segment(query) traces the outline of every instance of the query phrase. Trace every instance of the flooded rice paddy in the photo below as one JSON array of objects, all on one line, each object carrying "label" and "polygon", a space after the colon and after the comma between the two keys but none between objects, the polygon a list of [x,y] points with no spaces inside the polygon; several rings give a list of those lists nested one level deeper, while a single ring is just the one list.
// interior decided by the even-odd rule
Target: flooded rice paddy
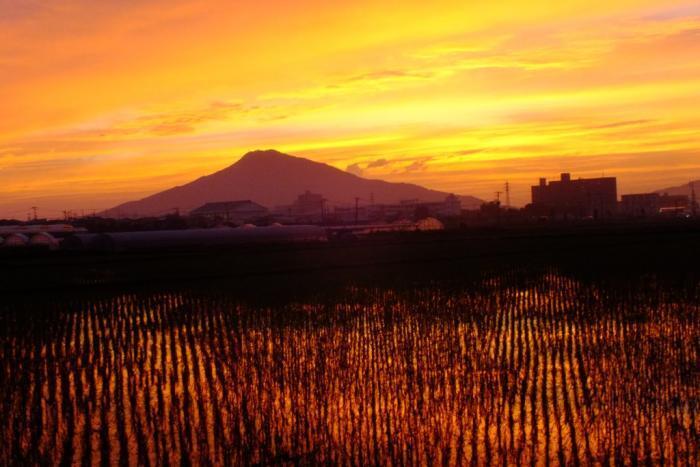
[{"label": "flooded rice paddy", "polygon": [[550,271],[541,273],[494,275],[463,283],[430,283],[403,290],[386,287],[349,287],[286,300],[249,300],[225,289],[90,294],[84,297],[10,300],[0,305],[0,464],[59,463],[66,465],[258,464],[435,465],[643,463],[700,465],[700,287],[697,283],[665,284],[652,277],[633,283],[584,282]]}]

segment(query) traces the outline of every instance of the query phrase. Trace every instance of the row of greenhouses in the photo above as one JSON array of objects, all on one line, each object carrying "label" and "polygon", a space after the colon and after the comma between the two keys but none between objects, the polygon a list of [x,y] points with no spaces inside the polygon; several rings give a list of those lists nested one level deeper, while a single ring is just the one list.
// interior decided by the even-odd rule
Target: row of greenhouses
[{"label": "row of greenhouses", "polygon": [[212,247],[252,243],[317,242],[326,240],[326,230],[319,226],[303,225],[285,226],[277,225],[259,227],[251,225],[247,225],[235,228],[226,227],[207,229],[167,230],[155,231],[104,233],[74,233],[64,237],[57,236],[47,232],[37,232],[33,233],[13,232],[0,237],[0,246],[7,248],[32,247],[42,247],[54,250],[57,249],[112,252],[125,251],[156,250],[198,247]]},{"label": "row of greenhouses", "polygon": [[59,248],[60,243],[60,239],[50,233],[46,232],[27,233],[13,232],[0,237],[0,247],[5,248],[15,248],[31,246],[32,247],[41,247],[54,250]]}]

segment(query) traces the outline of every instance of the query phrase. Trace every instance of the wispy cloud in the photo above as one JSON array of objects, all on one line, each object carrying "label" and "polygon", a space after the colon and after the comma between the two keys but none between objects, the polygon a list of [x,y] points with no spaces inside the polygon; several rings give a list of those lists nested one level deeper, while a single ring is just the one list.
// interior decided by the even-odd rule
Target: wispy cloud
[{"label": "wispy cloud", "polygon": [[197,2],[193,0],[22,2],[0,0],[0,175],[0,198],[26,203],[27,196],[61,196],[70,191],[108,193],[123,189],[123,201],[137,193],[156,191],[228,165],[251,147],[275,147],[371,177],[423,183],[448,191],[488,196],[506,179],[525,181],[540,171],[616,171],[628,178],[625,188],[645,190],[652,175],[662,179],[693,175],[698,148],[700,81],[700,6],[684,0],[666,2],[617,0],[552,2],[544,0],[481,3],[404,1],[399,9],[375,2],[332,2],[264,0],[260,2]]},{"label": "wispy cloud", "polygon": [[383,158],[375,160],[374,160],[370,162],[367,164],[367,168],[372,168],[383,167],[389,165],[390,163],[387,159]]},{"label": "wispy cloud", "polygon": [[430,158],[424,158],[420,159],[413,162],[404,168],[404,172],[408,172],[425,171],[427,168],[428,162],[432,159]]},{"label": "wispy cloud", "polygon": [[364,171],[361,166],[357,163],[352,163],[354,164],[351,164],[346,167],[346,171],[353,174],[361,177],[364,175]]}]

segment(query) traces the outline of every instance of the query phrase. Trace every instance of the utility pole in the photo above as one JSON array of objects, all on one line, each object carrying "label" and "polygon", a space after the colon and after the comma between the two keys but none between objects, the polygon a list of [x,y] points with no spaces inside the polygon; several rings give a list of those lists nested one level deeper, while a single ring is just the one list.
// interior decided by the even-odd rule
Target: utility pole
[{"label": "utility pole", "polygon": [[69,216],[70,212],[67,210],[63,210],[62,212],[64,216],[64,220],[67,221],[69,220]]},{"label": "utility pole", "polygon": [[509,209],[510,207],[510,186],[508,181],[507,180],[505,184],[506,202],[506,208]]},{"label": "utility pole", "polygon": [[355,225],[359,224],[358,223],[359,217],[359,197],[355,197]]},{"label": "utility pole", "polygon": [[32,206],[31,208],[33,212],[33,220],[36,221],[37,219],[37,208],[36,206]]},{"label": "utility pole", "polygon": [[500,191],[496,191],[496,221],[499,226],[501,222],[501,216],[500,199],[500,195],[503,193]]}]

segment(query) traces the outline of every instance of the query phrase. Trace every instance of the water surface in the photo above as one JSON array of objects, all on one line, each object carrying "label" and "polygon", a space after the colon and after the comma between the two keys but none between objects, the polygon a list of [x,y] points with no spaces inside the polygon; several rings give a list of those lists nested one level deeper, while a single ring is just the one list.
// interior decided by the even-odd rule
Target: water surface
[{"label": "water surface", "polygon": [[8,300],[0,309],[0,438],[0,463],[129,464],[280,464],[329,462],[336,464],[481,464],[552,463],[583,464],[611,460],[699,464],[700,336],[700,289],[696,282],[666,283],[649,276],[638,282],[581,281],[554,271],[489,275],[470,281],[437,282],[408,288],[349,286],[275,300],[254,300],[226,288],[71,294],[71,298]]}]

